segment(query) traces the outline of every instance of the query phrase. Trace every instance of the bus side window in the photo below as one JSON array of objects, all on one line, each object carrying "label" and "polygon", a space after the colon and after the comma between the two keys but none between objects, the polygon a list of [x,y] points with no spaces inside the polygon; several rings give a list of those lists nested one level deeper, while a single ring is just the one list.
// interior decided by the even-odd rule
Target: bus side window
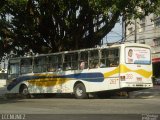
[{"label": "bus side window", "polygon": [[21,62],[21,74],[31,73],[32,71],[32,58],[24,58],[26,59],[22,59]]},{"label": "bus side window", "polygon": [[76,52],[71,55],[72,61],[71,62],[71,66],[73,70],[77,70],[78,68],[78,53]]},{"label": "bus side window", "polygon": [[60,54],[58,55],[56,55],[48,56],[48,60],[47,69],[48,72],[55,72],[61,69],[62,67],[62,55]]},{"label": "bus side window", "polygon": [[99,51],[97,50],[92,50],[91,52],[90,50],[89,63],[89,68],[95,68],[99,67]]},{"label": "bus side window", "polygon": [[63,70],[74,70],[78,69],[78,53],[76,52],[74,53],[69,53],[64,55],[64,61],[63,66]]},{"label": "bus side window", "polygon": [[118,66],[119,62],[119,49],[118,48],[114,48],[112,49],[102,49],[101,52],[101,61],[103,61],[103,62],[106,66],[107,67],[114,67]]},{"label": "bus side window", "polygon": [[71,68],[71,58],[70,54],[65,54],[64,56],[63,69],[64,70],[70,70]]},{"label": "bus side window", "polygon": [[81,70],[89,68],[88,67],[88,51],[83,51],[79,53],[79,69]]},{"label": "bus side window", "polygon": [[108,63],[109,68],[110,67],[114,67],[118,66],[119,62],[118,64],[119,60],[119,54],[118,56],[119,52],[118,54],[118,49],[112,49],[108,51],[108,58],[107,56]]},{"label": "bus side window", "polygon": [[[108,67],[107,60],[107,58],[108,54],[107,49],[102,49],[101,52],[101,58],[100,63],[100,67]],[[103,65],[104,66],[101,65],[102,63]]]},{"label": "bus side window", "polygon": [[46,57],[45,56],[43,57],[38,57],[34,58],[34,72],[37,73],[46,72],[47,70],[46,61]]}]

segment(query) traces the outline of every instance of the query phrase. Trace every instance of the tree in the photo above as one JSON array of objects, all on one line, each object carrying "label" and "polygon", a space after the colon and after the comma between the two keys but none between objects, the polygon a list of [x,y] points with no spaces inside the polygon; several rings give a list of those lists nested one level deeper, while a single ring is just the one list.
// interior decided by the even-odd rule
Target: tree
[{"label": "tree", "polygon": [[[108,34],[119,20],[120,16],[123,16],[124,20],[129,20],[133,18],[140,18],[153,12],[157,12],[159,7],[159,0],[6,0],[1,6],[1,22],[3,22],[3,29],[1,29],[1,38],[0,45],[5,47],[3,53],[14,49],[19,54],[23,55],[25,51],[31,49],[35,52],[42,53],[54,52],[67,50],[71,50],[83,48],[89,48],[101,44],[102,38]],[[10,18],[8,22],[6,19],[6,13]],[[143,12],[139,12],[141,8]]]}]

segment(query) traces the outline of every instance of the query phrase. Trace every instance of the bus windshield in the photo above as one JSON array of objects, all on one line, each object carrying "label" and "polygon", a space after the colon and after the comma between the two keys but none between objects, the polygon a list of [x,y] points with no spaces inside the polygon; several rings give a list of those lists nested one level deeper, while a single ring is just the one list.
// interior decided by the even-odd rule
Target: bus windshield
[{"label": "bus windshield", "polygon": [[151,53],[150,55],[150,49],[146,48],[134,47],[126,47],[125,50],[125,60],[127,64],[151,64],[151,55],[150,57]]}]

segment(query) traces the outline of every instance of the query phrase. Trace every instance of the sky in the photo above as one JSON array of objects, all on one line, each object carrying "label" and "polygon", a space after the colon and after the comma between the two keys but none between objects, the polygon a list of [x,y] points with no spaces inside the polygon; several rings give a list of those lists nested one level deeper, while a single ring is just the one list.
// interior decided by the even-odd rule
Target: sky
[{"label": "sky", "polygon": [[116,23],[115,27],[114,27],[108,35],[103,39],[103,43],[108,43],[117,42],[121,40],[122,38],[122,23]]}]

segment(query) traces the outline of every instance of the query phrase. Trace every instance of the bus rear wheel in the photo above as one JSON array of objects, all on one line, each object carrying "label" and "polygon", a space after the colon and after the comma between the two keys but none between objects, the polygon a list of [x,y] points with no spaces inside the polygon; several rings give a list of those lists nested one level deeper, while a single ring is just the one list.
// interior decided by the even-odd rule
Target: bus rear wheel
[{"label": "bus rear wheel", "polygon": [[88,98],[88,94],[86,93],[86,89],[84,85],[81,83],[79,83],[75,85],[74,90],[74,94],[77,99],[84,99]]},{"label": "bus rear wheel", "polygon": [[24,98],[30,98],[31,97],[29,91],[28,92],[28,87],[25,85],[21,85],[20,90],[20,95]]}]

